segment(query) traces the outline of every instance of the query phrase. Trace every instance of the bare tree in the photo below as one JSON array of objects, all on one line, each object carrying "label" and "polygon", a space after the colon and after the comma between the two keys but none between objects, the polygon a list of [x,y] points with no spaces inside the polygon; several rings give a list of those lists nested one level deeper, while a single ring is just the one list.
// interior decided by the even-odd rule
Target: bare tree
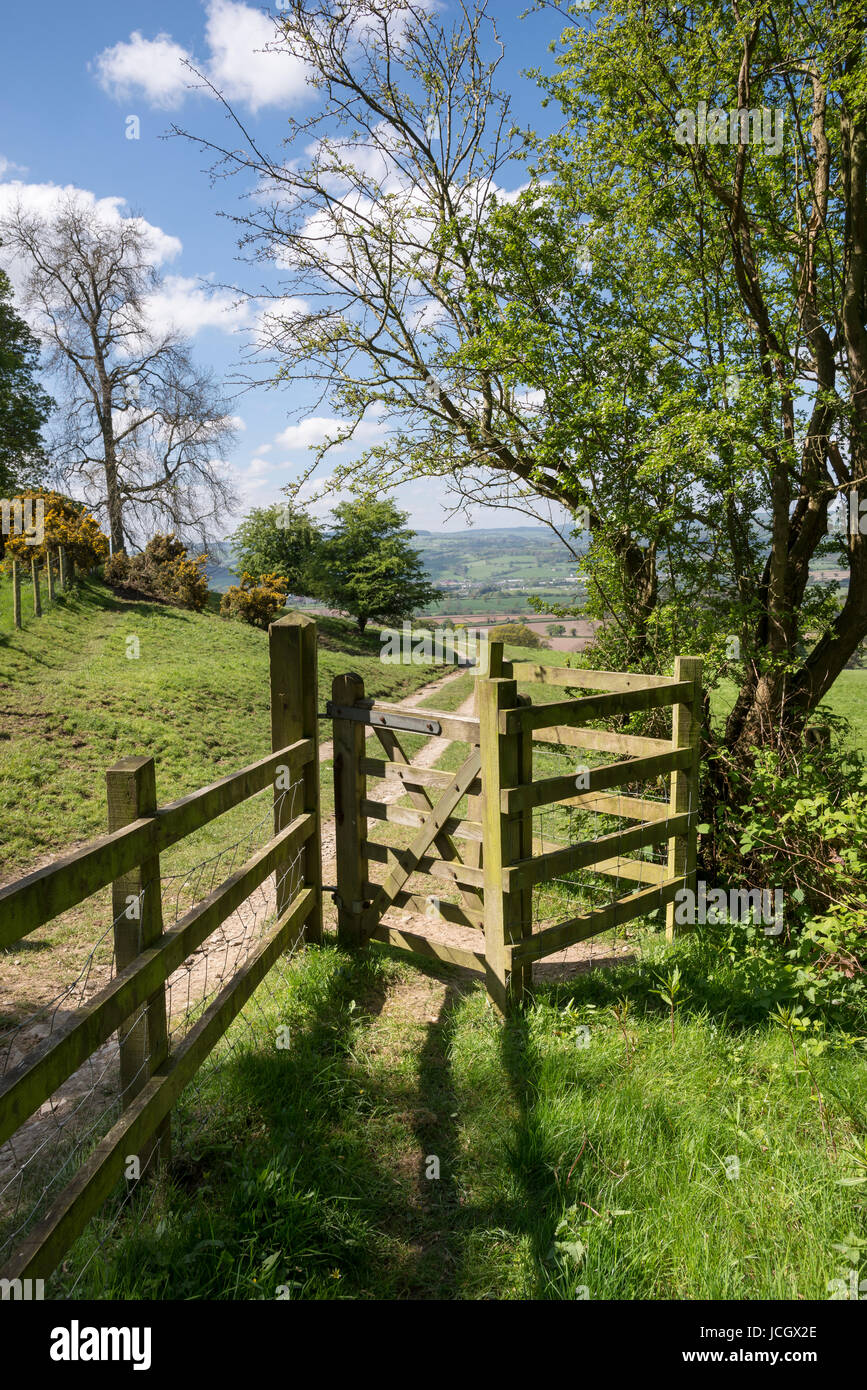
[{"label": "bare tree", "polygon": [[51,216],[32,214],[19,205],[0,225],[0,242],[26,264],[25,310],[49,349],[47,364],[65,383],[53,451],[56,468],[69,485],[78,479],[91,511],[106,518],[114,552],[164,527],[206,539],[209,529],[236,501],[222,458],[235,437],[227,406],[211,374],[194,366],[188,343],[172,331],[155,330],[148,319],[147,300],[160,284],[143,222],[135,218],[107,221],[70,195]]},{"label": "bare tree", "polygon": [[[485,337],[484,278],[478,255],[480,231],[498,190],[498,178],[522,145],[511,116],[509,94],[496,86],[503,47],[485,5],[459,5],[454,24],[426,5],[396,0],[360,0],[352,5],[289,0],[276,20],[274,48],[305,59],[312,84],[322,98],[319,111],[308,119],[288,119],[287,147],[305,149],[311,161],[273,158],[263,151],[216,89],[240,136],[239,147],[226,149],[177,127],[173,129],[215,155],[215,174],[253,173],[259,185],[252,212],[232,219],[252,260],[287,273],[279,292],[264,286],[254,297],[265,304],[253,353],[255,362],[273,364],[272,381],[316,383],[342,423],[316,456],[311,473],[331,446],[366,437],[362,426],[377,418],[393,426],[388,448],[370,448],[351,466],[355,478],[367,466],[378,485],[387,471],[395,482],[426,471],[452,480],[471,467],[475,491],[485,470],[484,502],[531,506],[543,495],[566,505],[562,486],[551,488],[533,447],[539,413],[483,363],[457,362],[455,351]],[[345,479],[339,466],[331,477],[336,487]]]}]

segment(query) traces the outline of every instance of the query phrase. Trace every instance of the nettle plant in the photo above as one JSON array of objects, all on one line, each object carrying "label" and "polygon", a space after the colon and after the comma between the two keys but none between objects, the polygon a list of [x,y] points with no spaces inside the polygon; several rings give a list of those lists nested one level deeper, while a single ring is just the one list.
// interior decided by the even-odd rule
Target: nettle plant
[{"label": "nettle plant", "polygon": [[768,748],[758,755],[749,782],[744,778],[739,785],[738,806],[731,812],[720,806],[715,844],[722,852],[718,870],[748,882],[782,888],[786,904],[784,933],[778,940],[767,937],[758,924],[735,924],[713,931],[727,937],[732,949],[764,956],[782,951],[793,991],[808,1004],[825,1007],[853,999],[863,993],[867,952],[867,770],[859,757],[829,747],[790,761]]}]

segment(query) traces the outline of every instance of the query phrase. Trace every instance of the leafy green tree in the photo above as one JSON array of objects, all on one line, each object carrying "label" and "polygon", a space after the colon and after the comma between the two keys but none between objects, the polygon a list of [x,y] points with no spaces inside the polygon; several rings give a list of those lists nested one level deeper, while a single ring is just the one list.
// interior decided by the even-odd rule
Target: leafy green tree
[{"label": "leafy green tree", "polygon": [[389,500],[377,500],[364,496],[356,500],[341,503],[333,511],[333,530],[323,536],[317,548],[312,570],[312,592],[314,596],[354,617],[361,633],[371,621],[389,624],[411,617],[421,608],[439,599],[442,593],[430,584],[418,554],[409,543],[415,534],[404,527],[407,517]]},{"label": "leafy green tree", "polygon": [[489,641],[501,641],[506,644],[526,648],[542,648],[546,645],[540,636],[531,628],[519,622],[510,622],[490,628],[488,635]]},{"label": "leafy green tree", "polygon": [[311,593],[309,569],[319,534],[315,525],[303,509],[285,504],[275,504],[269,507],[252,509],[244,518],[230,539],[238,573],[246,573],[257,580],[263,575],[277,573],[285,579],[288,592],[297,596],[307,596]]},{"label": "leafy green tree", "polygon": [[[862,0],[780,0],[780,4],[618,0],[545,6],[568,17],[552,69],[539,80],[564,117],[549,140],[519,137],[497,70],[502,55],[483,2],[452,12],[378,0],[359,26],[353,8],[315,0],[287,0],[278,45],[305,59],[324,98],[316,117],[288,123],[298,159],[265,158],[255,146],[216,152],[246,178],[254,168],[275,194],[264,216],[260,199],[244,224],[245,244],[280,257],[288,276],[269,321],[274,380],[315,379],[340,419],[316,457],[344,444],[373,412],[393,433],[331,474],[335,486],[444,474],[465,502],[532,510],[542,498],[567,508],[585,542],[574,547],[588,583],[588,616],[603,620],[594,660],[658,670],[677,649],[700,651],[739,682],[724,741],[735,762],[757,745],[797,746],[806,720],[867,633],[867,91]],[[834,551],[850,569],[851,581],[841,608],[828,588],[808,585],[811,558]],[[515,158],[527,158],[522,196],[502,198]],[[828,537],[829,509],[848,501],[848,528]]]},{"label": "leafy green tree", "polygon": [[39,362],[39,342],[13,307],[11,287],[7,276],[0,270],[0,496],[10,498],[24,488],[40,481],[44,475],[46,462],[42,447],[41,430],[55,403],[39,385],[35,378]]}]

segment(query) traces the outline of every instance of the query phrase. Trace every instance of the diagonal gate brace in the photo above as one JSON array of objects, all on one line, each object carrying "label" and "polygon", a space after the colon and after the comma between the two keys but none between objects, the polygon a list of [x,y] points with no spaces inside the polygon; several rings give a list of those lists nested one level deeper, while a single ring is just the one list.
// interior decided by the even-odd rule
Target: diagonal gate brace
[{"label": "diagonal gate brace", "polygon": [[386,911],[402,888],[431,844],[441,833],[444,825],[466,792],[467,788],[480,772],[481,756],[479,749],[474,749],[449,786],[432,808],[409,848],[399,853],[399,860],[379,889],[373,902],[365,915],[364,927],[368,936],[379,917]]}]

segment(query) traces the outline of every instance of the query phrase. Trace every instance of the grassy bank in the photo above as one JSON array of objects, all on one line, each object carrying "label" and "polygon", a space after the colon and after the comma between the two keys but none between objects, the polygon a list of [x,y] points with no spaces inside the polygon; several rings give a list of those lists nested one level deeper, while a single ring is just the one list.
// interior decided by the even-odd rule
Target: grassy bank
[{"label": "grassy bank", "polygon": [[[107,1230],[111,1211],[73,1251],[60,1286],[102,1298],[681,1299],[828,1298],[829,1282],[864,1264],[867,1236],[865,1188],[844,1183],[859,1171],[854,1155],[867,1120],[867,1071],[851,1033],[827,1034],[821,1055],[793,1060],[789,1042],[769,1016],[777,985],[768,979],[759,995],[744,973],[692,939],[674,948],[688,992],[671,1032],[669,1014],[653,991],[660,946],[650,942],[641,958],[561,984],[539,983],[535,1005],[505,1030],[494,1020],[481,994],[435,968],[397,963],[382,949],[364,961],[327,947],[304,954],[254,1030],[238,1025],[238,1051],[212,1072],[203,1093],[180,1108],[180,1131],[208,1112],[207,1130],[161,1182],[146,1218],[125,1217],[79,1283],[78,1276]],[[290,1023],[292,1048],[275,1048],[276,1027]],[[625,1024],[614,1014],[623,996],[631,1002]]]}]

